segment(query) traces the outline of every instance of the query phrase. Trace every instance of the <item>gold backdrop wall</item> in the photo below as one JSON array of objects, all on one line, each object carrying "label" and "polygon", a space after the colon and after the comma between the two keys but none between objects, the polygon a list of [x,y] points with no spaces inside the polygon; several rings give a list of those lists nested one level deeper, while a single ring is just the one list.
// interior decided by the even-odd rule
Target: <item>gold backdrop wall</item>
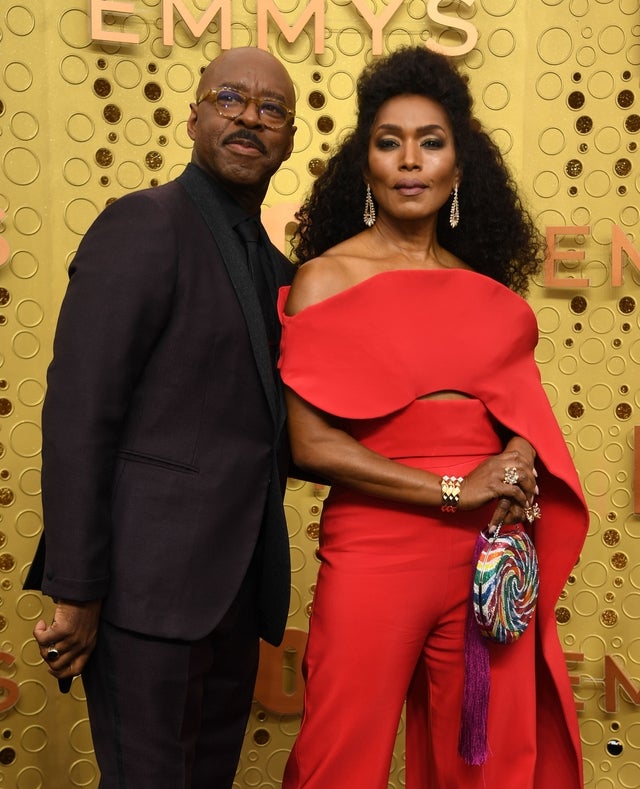
[{"label": "gold backdrop wall", "polygon": [[[289,66],[299,97],[295,153],[272,181],[265,217],[276,242],[285,247],[288,221],[340,133],[351,122],[355,76],[379,47],[386,52],[403,44],[432,42],[451,51],[470,49],[460,58],[470,77],[479,115],[496,137],[543,228],[550,228],[553,256],[530,297],[541,327],[537,354],[546,388],[578,467],[592,514],[587,545],[557,605],[558,627],[574,683],[584,748],[587,788],[640,787],[640,553],[640,517],[634,513],[634,431],[640,407],[640,272],[638,143],[640,128],[640,0],[406,0],[221,0],[93,0],[4,0],[0,9],[0,786],[22,789],[98,787],[81,681],[62,697],[43,667],[31,636],[34,623],[51,609],[38,595],[20,590],[42,524],[39,496],[40,413],[55,321],[67,280],[66,269],[85,230],[107,203],[130,190],[166,182],[179,173],[191,153],[185,123],[200,69],[225,46],[265,43]],[[290,627],[283,649],[264,651],[259,684],[237,777],[237,787],[276,788],[299,724],[301,682],[299,668],[315,581],[318,520],[326,490],[291,479],[286,500],[293,567]],[[401,725],[389,786],[404,786]],[[560,543],[563,525],[541,522],[539,528],[555,528]],[[206,26],[196,26],[211,11]]]}]

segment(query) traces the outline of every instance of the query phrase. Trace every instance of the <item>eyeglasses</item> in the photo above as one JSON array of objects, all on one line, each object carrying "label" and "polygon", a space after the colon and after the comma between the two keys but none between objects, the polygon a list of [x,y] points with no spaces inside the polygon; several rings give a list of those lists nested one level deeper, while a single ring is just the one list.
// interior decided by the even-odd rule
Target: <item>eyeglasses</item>
[{"label": "eyeglasses", "polygon": [[228,119],[235,119],[245,111],[250,101],[255,104],[262,124],[268,129],[277,130],[283,127],[288,121],[294,117],[294,111],[278,100],[269,98],[259,98],[247,95],[234,89],[225,87],[218,89],[211,89],[197,97],[196,104],[206,101],[214,104],[219,115]]}]

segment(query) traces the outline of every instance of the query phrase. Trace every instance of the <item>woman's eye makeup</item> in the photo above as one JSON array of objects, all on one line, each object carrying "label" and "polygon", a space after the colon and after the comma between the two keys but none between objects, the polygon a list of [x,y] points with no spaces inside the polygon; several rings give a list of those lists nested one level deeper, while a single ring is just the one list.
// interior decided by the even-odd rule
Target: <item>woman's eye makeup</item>
[{"label": "woman's eye makeup", "polygon": [[376,146],[382,149],[391,148],[396,148],[399,144],[397,140],[390,138],[381,138],[376,141]]},{"label": "woman's eye makeup", "polygon": [[444,142],[442,139],[435,137],[430,137],[423,140],[421,144],[423,147],[427,147],[440,148],[444,147]]},{"label": "woman's eye makeup", "polygon": [[[375,140],[376,147],[380,149],[391,149],[399,147],[402,143],[400,141],[394,138],[384,137]],[[426,148],[433,148],[438,149],[443,148],[445,144],[443,140],[437,137],[430,136],[420,141],[420,146]]]}]

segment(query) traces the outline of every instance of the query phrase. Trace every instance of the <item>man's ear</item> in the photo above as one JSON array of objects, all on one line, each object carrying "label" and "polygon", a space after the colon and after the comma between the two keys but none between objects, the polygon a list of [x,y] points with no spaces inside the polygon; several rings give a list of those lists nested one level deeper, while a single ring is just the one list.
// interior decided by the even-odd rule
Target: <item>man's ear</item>
[{"label": "man's ear", "polygon": [[190,114],[187,121],[187,129],[188,135],[191,140],[195,140],[195,129],[197,121],[198,111],[197,103],[193,102],[190,105]]},{"label": "man's ear", "polygon": [[291,133],[290,142],[286,153],[283,158],[283,162],[289,159],[293,151],[295,134],[297,130],[297,128],[295,125],[291,127]]}]

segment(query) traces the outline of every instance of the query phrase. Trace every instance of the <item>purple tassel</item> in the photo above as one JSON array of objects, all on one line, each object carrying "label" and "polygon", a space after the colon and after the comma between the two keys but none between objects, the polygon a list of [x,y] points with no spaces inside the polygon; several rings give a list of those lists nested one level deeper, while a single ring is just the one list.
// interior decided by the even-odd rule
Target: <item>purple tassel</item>
[{"label": "purple tassel", "polygon": [[472,588],[466,617],[464,655],[465,667],[462,712],[458,748],[460,756],[469,765],[482,765],[487,759],[487,725],[490,689],[490,671],[488,641],[481,635],[475,619],[473,607],[473,580],[479,555],[485,544],[485,538],[480,533],[475,548],[473,562]]}]

